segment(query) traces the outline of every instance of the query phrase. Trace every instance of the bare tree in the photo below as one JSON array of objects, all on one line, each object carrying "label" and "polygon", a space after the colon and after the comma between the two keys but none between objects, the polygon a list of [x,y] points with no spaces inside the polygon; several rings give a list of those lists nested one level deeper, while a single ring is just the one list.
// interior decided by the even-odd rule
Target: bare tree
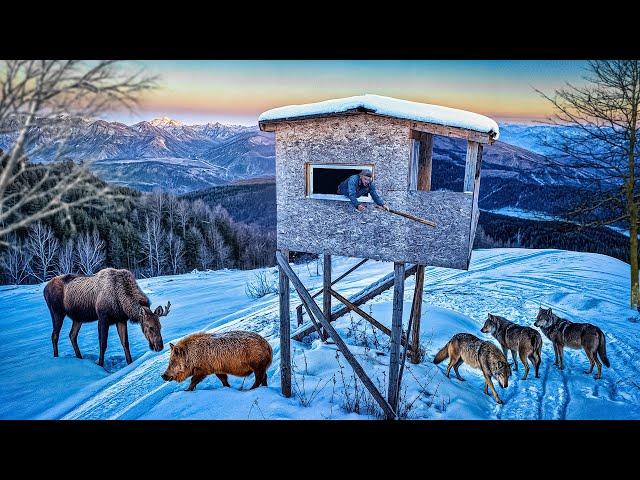
[{"label": "bare tree", "polygon": [[568,167],[589,182],[588,194],[580,197],[568,215],[585,226],[608,225],[623,222],[628,225],[630,234],[629,251],[631,278],[630,304],[636,308],[640,307],[640,291],[638,266],[638,203],[640,196],[638,189],[639,168],[636,161],[640,150],[638,139],[640,100],[640,60],[625,60],[621,61],[594,61],[589,63],[584,86],[578,87],[568,84],[565,88],[557,90],[552,97],[537,90],[541,95],[552,103],[555,108],[555,114],[549,122],[565,128],[557,129],[552,142],[544,144],[558,154],[559,159],[554,162],[562,167]]},{"label": "bare tree", "polygon": [[72,239],[68,239],[67,241],[63,243],[59,249],[57,257],[56,266],[56,274],[59,275],[74,273],[74,268],[76,261],[75,245]]},{"label": "bare tree", "polygon": [[181,238],[174,234],[172,230],[169,230],[169,234],[167,236],[167,247],[169,259],[171,270],[174,275],[178,273],[183,264],[184,250],[184,243]]},{"label": "bare tree", "polygon": [[145,229],[142,235],[144,248],[147,255],[150,276],[157,276],[162,274],[164,263],[165,265],[165,252],[163,244],[165,236],[160,219],[156,215],[145,216]]},{"label": "bare tree", "polygon": [[[138,94],[155,86],[155,79],[143,75],[139,72],[130,73],[116,61],[0,60],[0,132],[11,136],[12,142],[7,151],[0,154],[0,243],[6,244],[5,238],[17,230],[58,213],[63,213],[67,221],[73,226],[70,209],[74,207],[91,206],[98,208],[115,196],[109,188],[95,183],[89,169],[91,158],[73,165],[70,171],[60,175],[52,166],[34,164],[28,161],[27,156],[38,154],[38,148],[56,147],[56,158],[62,158],[70,147],[66,141],[71,132],[61,133],[59,137],[27,152],[27,147],[34,145],[30,133],[36,122],[53,121],[63,116],[77,120],[83,117],[92,117],[101,111],[117,108],[134,108]],[[39,171],[39,180],[33,185],[20,181],[33,171]],[[72,196],[80,188],[84,194]]]},{"label": "bare tree", "polygon": [[97,272],[99,268],[103,263],[105,259],[104,247],[104,243],[100,238],[96,230],[95,229],[91,235],[87,231],[77,239],[76,246],[76,257],[78,266],[81,272],[86,275],[91,275]]},{"label": "bare tree", "polygon": [[8,278],[10,283],[16,285],[22,284],[31,274],[30,266],[31,260],[31,256],[27,249],[23,248],[22,244],[15,235],[10,235],[7,240],[8,246],[0,258],[0,262],[4,272]]},{"label": "bare tree", "polygon": [[188,223],[190,216],[190,208],[189,203],[184,200],[180,200],[176,206],[176,213],[178,217],[180,224],[182,228],[182,237],[184,238],[186,235],[186,227]]},{"label": "bare tree", "polygon": [[207,244],[207,242],[202,242],[199,247],[199,261],[201,266],[203,270],[207,270],[214,266],[215,258],[213,251]]},{"label": "bare tree", "polygon": [[36,280],[40,282],[45,282],[51,277],[55,259],[59,243],[55,237],[51,227],[40,222],[36,222],[29,227],[29,233],[27,239],[26,248],[31,258],[31,273]]}]

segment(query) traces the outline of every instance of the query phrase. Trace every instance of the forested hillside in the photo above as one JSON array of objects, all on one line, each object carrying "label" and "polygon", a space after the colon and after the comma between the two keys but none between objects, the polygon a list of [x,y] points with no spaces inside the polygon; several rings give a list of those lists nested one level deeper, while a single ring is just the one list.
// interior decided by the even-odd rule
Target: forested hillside
[{"label": "forested hillside", "polygon": [[[182,273],[197,269],[239,268],[248,269],[274,264],[275,232],[236,221],[221,207],[211,207],[201,200],[181,199],[174,195],[155,191],[147,195],[125,187],[112,187],[116,197],[111,203],[84,208],[71,209],[68,219],[61,213],[37,223],[7,239],[10,246],[2,249],[2,282],[7,283],[31,283],[44,281],[56,274],[67,273],[81,273],[90,274],[105,266],[130,269],[138,276],[152,276]],[[18,189],[25,183],[33,185],[43,177],[46,167],[42,166],[30,170],[28,175],[23,175],[11,188]],[[59,163],[54,168],[60,174],[70,167],[70,163]],[[83,196],[83,191],[74,191],[73,195]],[[97,176],[94,181],[102,185]]]}]

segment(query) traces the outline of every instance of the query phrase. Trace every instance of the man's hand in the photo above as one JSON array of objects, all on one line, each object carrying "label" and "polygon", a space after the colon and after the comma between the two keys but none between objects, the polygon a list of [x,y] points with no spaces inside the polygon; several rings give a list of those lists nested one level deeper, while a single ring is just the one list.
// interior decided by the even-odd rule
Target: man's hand
[{"label": "man's hand", "polygon": [[364,205],[360,204],[357,206],[357,210],[360,212],[362,212],[366,210],[366,207]]}]

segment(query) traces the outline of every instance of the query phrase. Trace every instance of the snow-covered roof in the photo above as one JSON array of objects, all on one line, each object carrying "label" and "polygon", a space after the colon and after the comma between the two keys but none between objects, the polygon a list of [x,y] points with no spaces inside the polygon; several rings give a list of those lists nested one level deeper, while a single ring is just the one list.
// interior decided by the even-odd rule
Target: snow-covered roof
[{"label": "snow-covered roof", "polygon": [[495,141],[499,136],[499,127],[495,121],[485,116],[467,111],[436,105],[415,102],[372,94],[363,95],[329,100],[313,103],[280,107],[269,110],[261,114],[259,118],[259,123],[265,123],[276,121],[343,113],[353,110],[362,109],[375,114],[409,120],[460,128],[493,135]]}]

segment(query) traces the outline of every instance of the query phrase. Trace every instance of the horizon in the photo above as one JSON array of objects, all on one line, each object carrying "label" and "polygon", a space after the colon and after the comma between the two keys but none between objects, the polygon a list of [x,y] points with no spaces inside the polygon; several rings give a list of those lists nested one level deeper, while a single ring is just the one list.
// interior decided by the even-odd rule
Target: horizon
[{"label": "horizon", "polygon": [[586,61],[485,61],[481,60],[461,61],[400,60],[346,61],[315,60],[311,61],[182,61],[127,61],[125,67],[159,76],[158,89],[142,94],[136,112],[110,111],[100,118],[129,125],[165,116],[189,125],[215,123],[255,126],[260,113],[275,107],[308,103],[369,93],[466,110],[487,116],[502,124],[532,124],[546,120],[553,112],[551,104],[537,93],[535,89],[551,94],[568,83],[580,85]]}]

